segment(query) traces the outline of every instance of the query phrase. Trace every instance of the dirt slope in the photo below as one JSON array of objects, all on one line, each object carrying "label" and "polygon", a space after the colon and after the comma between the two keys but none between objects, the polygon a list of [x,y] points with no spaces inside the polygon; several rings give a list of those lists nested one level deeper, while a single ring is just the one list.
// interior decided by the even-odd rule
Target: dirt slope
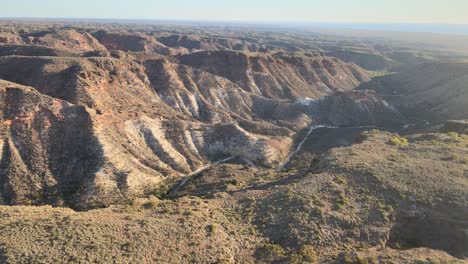
[{"label": "dirt slope", "polygon": [[468,118],[468,112],[466,108],[468,104],[468,88],[467,84],[468,76],[468,63],[426,63],[408,69],[399,73],[374,79],[373,81],[362,85],[362,89],[374,89],[389,101],[388,102],[397,107],[406,115],[414,120],[421,119],[439,122],[448,119],[464,119]]}]

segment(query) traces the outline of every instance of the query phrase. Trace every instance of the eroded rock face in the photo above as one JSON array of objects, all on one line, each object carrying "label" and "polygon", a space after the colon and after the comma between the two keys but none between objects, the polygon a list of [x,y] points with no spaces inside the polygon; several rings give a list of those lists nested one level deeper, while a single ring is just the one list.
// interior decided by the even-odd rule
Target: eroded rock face
[{"label": "eroded rock face", "polygon": [[[196,39],[168,37],[160,34],[61,29],[35,32],[23,32],[20,37],[27,43],[11,41],[0,47],[7,56],[0,56],[0,79],[5,79],[1,86],[2,106],[0,112],[3,122],[1,138],[2,156],[0,180],[6,187],[0,196],[8,204],[51,204],[83,209],[106,206],[153,193],[165,178],[180,178],[212,163],[231,156],[258,165],[274,168],[284,161],[295,144],[296,134],[311,125],[325,123],[339,126],[379,124],[396,117],[388,114],[391,107],[384,108],[385,102],[373,95],[363,98],[353,93],[338,93],[352,88],[369,79],[366,73],[357,66],[317,54],[293,54],[282,52],[274,54],[241,52],[231,50],[258,49],[247,42],[200,39],[200,47],[215,50],[189,53],[197,49]],[[331,96],[321,100],[313,100],[324,96]]]},{"label": "eroded rock face", "polygon": [[277,130],[276,134],[287,135],[300,128],[306,126],[310,119],[301,108],[291,102],[268,99],[245,91],[236,84],[225,78],[197,69],[171,62],[165,59],[147,61],[145,65],[147,74],[153,88],[163,101],[177,111],[196,119],[205,123],[230,122],[234,120],[242,127],[251,132],[261,134],[268,133],[268,131]]},{"label": "eroded rock face", "polygon": [[[31,92],[20,98],[9,99],[2,110],[7,126],[4,127],[6,136],[12,128],[30,136],[22,137],[22,144],[36,145],[51,144],[60,148],[46,146],[22,152],[12,143],[14,138],[5,137],[2,142],[6,153],[3,157],[14,157],[4,161],[2,180],[8,181],[12,190],[4,194],[4,199],[12,204],[43,203],[72,206],[79,209],[107,205],[150,192],[166,177],[178,177],[196,170],[207,163],[228,156],[241,156],[250,157],[260,164],[272,166],[285,157],[292,142],[289,137],[293,130],[263,121],[252,120],[252,110],[240,118],[241,110],[235,106],[241,103],[242,96],[235,96],[226,107],[222,119],[205,119],[183,111],[160,99],[166,95],[163,90],[178,91],[176,87],[157,90],[161,83],[151,83],[141,65],[109,58],[55,58],[10,58],[3,58],[0,64],[4,65],[2,77],[25,84],[34,84],[38,89],[11,84]],[[52,131],[38,137],[37,132],[46,133],[44,126],[32,127],[27,124],[18,128],[9,126],[10,119],[21,118],[27,114],[12,112],[12,109],[24,109],[23,102],[28,102],[27,107],[39,107],[41,100],[62,102],[83,112],[78,116],[88,121],[66,120],[48,125]],[[199,71],[200,79],[194,73],[194,80],[203,84],[224,84],[236,91],[246,93],[227,80]],[[34,160],[38,167],[50,167],[52,162],[60,164],[60,168],[45,172],[38,172],[22,165],[25,160]],[[13,73],[6,70],[7,65],[25,65],[23,74]],[[219,109],[202,106],[209,115],[215,115]],[[46,197],[54,197],[55,189],[63,194],[54,201]],[[8,84],[4,84],[5,98],[10,98]],[[87,134],[87,139],[67,133]],[[88,148],[96,149],[97,157],[92,156]],[[87,168],[91,170],[74,172],[75,166],[82,169]],[[82,157],[75,150],[74,146],[87,155]],[[77,163],[76,159],[87,164],[99,163],[93,166]],[[31,97],[47,98],[31,102]],[[182,102],[184,110],[191,106],[186,102]],[[31,175],[27,181],[22,179],[23,174]],[[48,112],[49,103],[41,107]],[[9,167],[14,167],[22,171],[11,171]],[[206,92],[216,91],[216,86]],[[220,100],[217,95],[211,100]],[[55,110],[65,114],[66,110]],[[267,126],[267,133],[261,130]],[[43,81],[34,82],[35,78]]]},{"label": "eroded rock face", "polygon": [[261,53],[253,54],[231,51],[201,51],[180,57],[181,63],[224,77],[239,85],[245,91],[268,98],[285,99],[295,99],[303,97],[316,98],[341,90],[349,90],[357,86],[364,81],[369,80],[366,74],[357,66],[345,63],[334,58],[326,57],[317,54],[306,56],[295,56],[282,53],[271,55]]},{"label": "eroded rock face", "polygon": [[99,143],[93,134],[93,129],[90,115],[84,107],[74,105],[62,100],[52,98],[41,94],[31,88],[1,81],[0,86],[0,101],[2,106],[1,121],[1,139],[2,151],[0,167],[1,181],[4,187],[1,196],[4,201],[11,204],[46,203],[60,205],[71,205],[73,200],[83,186],[92,179],[103,160],[102,153]]}]

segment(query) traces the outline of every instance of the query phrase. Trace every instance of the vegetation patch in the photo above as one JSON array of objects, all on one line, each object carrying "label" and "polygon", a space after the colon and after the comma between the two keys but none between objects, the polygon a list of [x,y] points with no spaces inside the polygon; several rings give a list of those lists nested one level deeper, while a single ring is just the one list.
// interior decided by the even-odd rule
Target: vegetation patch
[{"label": "vegetation patch", "polygon": [[390,144],[399,147],[403,147],[408,145],[409,143],[407,139],[403,137],[395,136],[394,136],[390,138],[388,142]]},{"label": "vegetation patch", "polygon": [[285,260],[286,258],[286,252],[283,247],[277,244],[271,243],[265,243],[263,246],[258,249],[256,253],[258,257],[260,260],[265,262],[266,263],[274,263]]},{"label": "vegetation patch", "polygon": [[294,253],[291,254],[289,258],[289,262],[293,264],[309,263],[313,263],[317,261],[317,255],[313,246],[309,245],[304,245],[299,248],[298,252]]}]

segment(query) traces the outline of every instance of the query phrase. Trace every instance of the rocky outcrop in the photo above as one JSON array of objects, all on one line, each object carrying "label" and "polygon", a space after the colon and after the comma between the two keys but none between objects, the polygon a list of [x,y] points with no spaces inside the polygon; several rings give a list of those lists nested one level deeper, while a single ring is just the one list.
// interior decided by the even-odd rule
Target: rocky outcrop
[{"label": "rocky outcrop", "polygon": [[0,117],[0,139],[2,150],[0,165],[0,180],[4,187],[0,195],[3,200],[10,204],[46,203],[58,205],[71,205],[73,200],[78,193],[92,178],[103,162],[102,149],[93,134],[93,128],[90,115],[84,107],[74,105],[62,100],[56,99],[40,94],[32,88],[22,86],[0,80],[0,102],[2,106]]}]

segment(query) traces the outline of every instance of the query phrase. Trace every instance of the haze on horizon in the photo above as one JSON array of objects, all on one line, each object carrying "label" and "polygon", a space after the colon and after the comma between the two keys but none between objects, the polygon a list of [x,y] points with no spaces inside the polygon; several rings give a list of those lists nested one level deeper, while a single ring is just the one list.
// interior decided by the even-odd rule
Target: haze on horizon
[{"label": "haze on horizon", "polygon": [[16,0],[4,2],[0,11],[0,17],[65,18],[96,18],[119,19],[191,20],[216,21],[266,21],[289,22],[299,21],[304,22],[340,22],[363,23],[420,23],[443,24],[468,24],[468,17],[465,12],[468,8],[468,1],[464,0],[395,0],[391,1],[381,0],[291,0],[287,1],[275,0],[247,0],[227,1],[205,0],[177,0],[167,1],[135,0],[131,1],[119,0],[103,0],[99,1],[91,0],[72,1],[68,0]]}]

